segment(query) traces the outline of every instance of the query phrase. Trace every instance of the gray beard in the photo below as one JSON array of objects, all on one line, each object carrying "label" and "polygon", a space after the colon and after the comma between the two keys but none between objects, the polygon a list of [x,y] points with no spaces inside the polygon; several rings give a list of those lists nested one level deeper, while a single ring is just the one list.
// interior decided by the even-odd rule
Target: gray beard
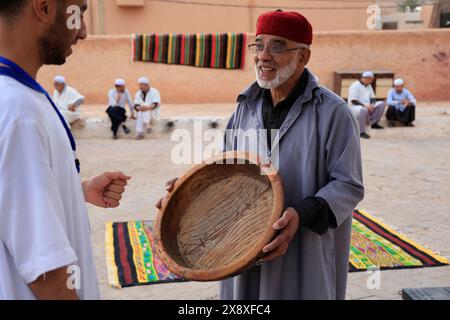
[{"label": "gray beard", "polygon": [[264,89],[274,89],[282,85],[290,78],[295,74],[297,63],[296,59],[293,59],[291,63],[284,67],[279,69],[277,72],[275,79],[274,79],[270,81],[264,81],[260,79],[259,74],[259,67],[255,65],[256,79],[256,80],[259,86]]}]

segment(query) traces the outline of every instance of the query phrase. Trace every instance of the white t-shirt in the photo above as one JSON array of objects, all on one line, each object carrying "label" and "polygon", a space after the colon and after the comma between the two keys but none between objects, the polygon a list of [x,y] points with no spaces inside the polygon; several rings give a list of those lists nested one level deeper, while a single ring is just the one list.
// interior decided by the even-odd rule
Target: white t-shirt
[{"label": "white t-shirt", "polygon": [[352,103],[353,100],[356,100],[364,104],[365,106],[370,104],[371,103],[371,99],[375,99],[375,94],[372,85],[365,86],[359,81],[357,81],[351,85],[349,89],[348,102],[349,106],[351,107],[355,106]]},{"label": "white t-shirt", "polygon": [[80,179],[75,167],[73,153],[66,133],[56,113],[45,96],[8,77],[0,76],[0,244],[0,299],[36,299],[27,284],[34,282],[42,274],[68,265],[72,267],[68,271],[81,299],[99,299],[100,297],[91,244],[89,221]]}]

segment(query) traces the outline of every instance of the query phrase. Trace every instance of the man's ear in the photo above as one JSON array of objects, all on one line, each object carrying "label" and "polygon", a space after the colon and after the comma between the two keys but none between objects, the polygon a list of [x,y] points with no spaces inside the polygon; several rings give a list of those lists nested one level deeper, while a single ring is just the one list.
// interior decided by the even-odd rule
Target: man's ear
[{"label": "man's ear", "polygon": [[57,0],[32,0],[32,4],[33,12],[34,14],[37,19],[43,22],[50,23],[54,20],[54,17],[56,9],[56,1],[59,1]]},{"label": "man's ear", "polygon": [[298,54],[299,63],[300,63],[306,66],[308,63],[310,59],[311,55],[311,50],[309,49],[303,49],[299,55]]}]

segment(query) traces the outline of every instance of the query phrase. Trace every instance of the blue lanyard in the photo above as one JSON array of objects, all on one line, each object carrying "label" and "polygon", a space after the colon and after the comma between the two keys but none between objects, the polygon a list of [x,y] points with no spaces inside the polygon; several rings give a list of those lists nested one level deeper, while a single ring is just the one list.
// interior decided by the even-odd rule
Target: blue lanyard
[{"label": "blue lanyard", "polygon": [[76,144],[73,136],[69,127],[64,118],[47,92],[44,88],[29,75],[19,66],[13,62],[6,58],[0,56],[0,64],[6,65],[7,67],[0,66],[0,74],[12,78],[33,90],[34,90],[45,95],[51,104],[53,108],[57,114],[60,120],[63,125],[69,139],[74,155],[75,161],[75,165],[78,173],[80,173],[80,163],[76,155]]}]

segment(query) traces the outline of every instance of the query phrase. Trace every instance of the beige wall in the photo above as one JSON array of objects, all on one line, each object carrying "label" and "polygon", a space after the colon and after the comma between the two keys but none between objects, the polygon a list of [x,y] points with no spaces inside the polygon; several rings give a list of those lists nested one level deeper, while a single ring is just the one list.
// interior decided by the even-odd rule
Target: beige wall
[{"label": "beige wall", "polygon": [[423,5],[422,8],[421,15],[423,22],[424,27],[429,28],[433,27],[432,26],[432,17],[433,11],[435,8],[435,6],[433,5]]},{"label": "beige wall", "polygon": [[[150,77],[153,85],[161,91],[163,102],[170,103],[203,103],[234,102],[237,94],[254,80],[252,61],[248,56],[245,70],[222,70],[148,63],[132,63],[131,58],[131,41],[129,36],[94,36],[79,44],[65,66],[61,67],[52,66],[46,67],[39,73],[38,78],[47,89],[51,89],[54,75],[59,74],[66,76],[69,82],[87,96],[87,103],[96,104],[107,104],[106,94],[117,77],[122,77],[128,81],[130,90],[134,93],[137,88],[136,80],[144,74]],[[405,79],[408,86],[420,100],[450,100],[450,29],[413,31],[316,32],[312,58],[309,67],[327,87],[333,88],[333,71],[343,69],[388,69],[394,71],[396,75]]]},{"label": "beige wall", "polygon": [[[368,18],[367,7],[375,3],[375,0],[356,0],[352,2],[281,0],[199,0],[199,2],[218,3],[245,6],[264,6],[273,8],[252,8],[218,7],[197,5],[177,4],[146,0],[89,0],[90,9],[87,14],[88,28],[90,34],[105,34],[112,35],[138,33],[193,33],[202,32],[206,33],[225,32],[255,32],[256,20],[261,13],[279,8],[283,9],[292,7],[305,9],[294,9],[303,13],[313,24],[316,30],[359,30],[366,29],[366,22]],[[139,6],[119,6],[118,3],[143,4]]]}]

